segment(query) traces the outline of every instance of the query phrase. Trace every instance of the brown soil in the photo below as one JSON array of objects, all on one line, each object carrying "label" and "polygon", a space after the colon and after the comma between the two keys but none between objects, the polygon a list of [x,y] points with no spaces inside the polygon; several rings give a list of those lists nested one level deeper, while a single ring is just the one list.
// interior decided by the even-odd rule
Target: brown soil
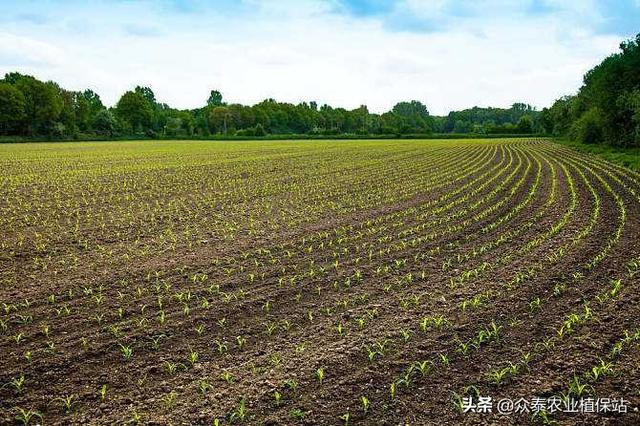
[{"label": "brown soil", "polygon": [[[629,262],[640,257],[640,178],[623,170],[540,139],[456,145],[403,144],[397,153],[389,149],[373,152],[374,165],[354,157],[352,169],[334,174],[303,169],[308,154],[302,151],[283,160],[246,164],[246,172],[215,191],[229,191],[207,205],[189,203],[190,191],[214,191],[189,179],[195,168],[173,168],[165,183],[180,183],[164,195],[182,207],[167,207],[166,216],[149,223],[114,220],[112,229],[102,229],[98,222],[54,237],[52,221],[41,226],[37,220],[19,229],[4,222],[8,244],[0,259],[0,301],[6,304],[0,315],[7,327],[0,334],[0,423],[13,424],[19,408],[40,412],[46,424],[122,424],[138,420],[144,424],[222,424],[309,425],[344,424],[347,412],[350,424],[511,424],[544,423],[530,414],[458,413],[454,394],[491,396],[495,400],[567,395],[575,375],[589,383],[584,397],[623,398],[629,402],[628,414],[550,414],[550,420],[565,424],[640,424],[640,334],[611,357],[616,342],[640,330],[640,273]],[[119,200],[95,197],[94,211],[109,214],[135,201],[124,196],[132,189],[123,189]],[[44,252],[29,244],[13,244],[20,231],[32,242],[38,229],[48,228],[52,235]],[[488,378],[491,371],[520,362],[524,353],[534,354],[529,363],[497,383]],[[498,336],[462,352],[460,342],[470,342],[492,323],[500,329]],[[561,336],[556,331],[572,313],[582,314],[586,303],[593,314]],[[401,379],[415,361],[432,361],[432,369],[424,376],[414,368],[407,384]],[[595,380],[585,375],[602,360],[610,362],[611,371]],[[192,225],[193,243],[158,236],[168,229],[180,237]],[[423,317],[443,317],[443,326],[420,327]],[[339,160],[340,151],[330,150],[313,154],[330,162]],[[236,229],[225,234],[217,227],[223,219],[233,219]],[[35,183],[20,190],[41,195],[48,185]],[[138,192],[152,184],[145,174]],[[620,290],[611,292],[614,279],[621,279]],[[1,191],[14,197],[18,189],[7,187]],[[274,207],[270,217],[263,217],[267,203]],[[21,391],[11,381],[25,377]],[[126,360],[122,348],[132,347],[132,356]],[[57,224],[74,215],[61,212]],[[326,373],[321,383],[316,376],[319,367]],[[544,348],[544,341],[555,336],[554,345]],[[204,379],[211,387],[203,392],[199,387]],[[370,361],[368,348],[379,352]],[[365,413],[362,396],[371,402]],[[199,165],[205,174],[212,163]],[[106,384],[104,400],[98,391]],[[247,412],[242,419],[241,399]]]}]

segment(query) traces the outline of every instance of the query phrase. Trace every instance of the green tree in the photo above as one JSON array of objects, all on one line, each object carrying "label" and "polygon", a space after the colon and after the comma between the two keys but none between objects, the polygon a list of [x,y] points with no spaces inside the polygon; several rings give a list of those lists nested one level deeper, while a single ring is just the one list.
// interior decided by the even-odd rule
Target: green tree
[{"label": "green tree", "polygon": [[218,106],[210,110],[209,118],[209,128],[215,133],[228,133],[230,128],[234,127],[232,121],[233,117],[230,112],[229,108],[222,106]]},{"label": "green tree", "polygon": [[157,103],[155,95],[153,91],[149,87],[137,86],[136,87],[134,91],[142,96],[153,106]]},{"label": "green tree", "polygon": [[139,90],[134,91],[129,91],[122,95],[115,108],[116,115],[129,127],[129,130],[137,133],[144,132],[150,129],[152,123],[154,110],[152,105],[148,99]]},{"label": "green tree", "polygon": [[76,135],[77,131],[76,118],[76,93],[63,90],[58,88],[62,102],[62,107],[56,125],[55,136],[60,137]]},{"label": "green tree", "polygon": [[640,147],[640,88],[634,90],[631,92],[627,92],[619,97],[617,105],[623,112],[623,114],[631,117],[630,119],[632,131],[632,136],[633,144]]},{"label": "green tree", "polygon": [[39,134],[46,135],[52,135],[56,129],[56,124],[63,107],[63,103],[60,95],[58,86],[53,83],[44,83],[30,76],[22,75],[18,73],[12,73],[5,76],[5,81],[11,84],[22,93],[25,101],[25,135],[34,136]]},{"label": "green tree", "polygon": [[354,129],[355,133],[366,134],[368,133],[369,125],[370,125],[369,120],[369,113],[368,109],[366,105],[361,105],[360,107],[352,111],[354,124],[358,127]]},{"label": "green tree", "polygon": [[75,112],[76,124],[79,129],[84,132],[93,131],[93,123],[96,116],[99,112],[105,109],[105,108],[98,94],[88,89],[82,92],[74,92],[75,100],[74,104],[75,106]]},{"label": "green tree", "polygon": [[221,93],[219,91],[215,90],[211,90],[210,93],[207,103],[208,106],[213,107],[222,106],[223,104],[223,97]]},{"label": "green tree", "polygon": [[433,124],[427,108],[424,104],[419,101],[413,100],[409,102],[402,102],[398,103],[393,107],[392,112],[398,116],[401,117],[404,122],[404,128],[400,130],[405,133],[424,133],[431,132],[433,128]]},{"label": "green tree", "polygon": [[6,135],[19,133],[26,115],[25,110],[25,98],[21,91],[9,84],[0,82],[0,134]]},{"label": "green tree", "polygon": [[605,119],[601,111],[597,107],[593,107],[583,114],[572,124],[571,133],[572,138],[582,143],[589,144],[596,144],[604,141],[604,137]]},{"label": "green tree", "polygon": [[553,122],[554,133],[574,137],[583,141],[602,141],[608,144],[625,146],[640,145],[637,135],[638,130],[633,100],[633,92],[640,89],[640,33],[635,38],[621,43],[619,52],[608,57],[585,74],[584,83],[576,96],[557,100],[549,110],[548,118]]},{"label": "green tree", "polygon": [[164,130],[165,130],[165,136],[169,136],[173,137],[181,135],[182,125],[182,120],[178,117],[169,117],[167,120]]},{"label": "green tree", "polygon": [[255,127],[254,134],[255,136],[260,137],[265,136],[266,134],[266,132],[263,127],[259,122]]},{"label": "green tree", "polygon": [[99,111],[98,111],[93,119],[92,126],[95,131],[100,134],[112,137],[117,127],[117,122],[116,118],[109,110],[104,109]]},{"label": "green tree", "polygon": [[470,132],[472,128],[472,124],[471,122],[459,119],[460,120],[456,120],[454,125],[453,132],[456,133],[466,133]]},{"label": "green tree", "polygon": [[532,133],[534,124],[532,118],[528,115],[523,115],[518,121],[516,126],[517,128],[518,133]]}]

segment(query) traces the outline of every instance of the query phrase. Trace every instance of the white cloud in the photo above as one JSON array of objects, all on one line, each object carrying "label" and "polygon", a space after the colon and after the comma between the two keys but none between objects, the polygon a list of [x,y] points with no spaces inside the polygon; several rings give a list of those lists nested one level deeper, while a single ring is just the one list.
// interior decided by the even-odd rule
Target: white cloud
[{"label": "white cloud", "polygon": [[0,69],[12,66],[20,67],[24,66],[39,67],[54,67],[64,63],[65,57],[64,51],[60,49],[56,46],[47,42],[32,38],[4,32],[0,32]]},{"label": "white cloud", "polygon": [[[276,8],[254,1],[255,11],[251,16],[224,20],[217,17],[188,14],[169,23],[152,14],[142,15],[129,4],[128,21],[101,17],[90,31],[58,30],[62,26],[78,20],[74,15],[56,27],[12,27],[0,35],[0,73],[16,70],[32,73],[43,79],[53,79],[69,89],[93,88],[107,104],[114,104],[122,93],[138,84],[150,85],[159,100],[179,108],[191,108],[203,105],[211,88],[219,88],[230,102],[254,103],[269,97],[292,102],[312,100],[353,109],[364,102],[375,112],[387,111],[399,100],[418,99],[426,103],[432,113],[441,114],[475,105],[507,106],[516,101],[529,102],[540,107],[550,104],[555,98],[576,90],[580,86],[583,73],[617,48],[619,37],[594,34],[580,28],[570,29],[562,20],[551,17],[528,18],[517,21],[502,19],[475,21],[473,17],[461,18],[458,25],[436,32],[392,31],[375,18],[362,19],[331,13],[326,3],[310,2],[296,10],[288,0]],[[145,16],[137,26],[132,26],[132,16]],[[137,35],[126,28],[149,30]],[[412,0],[414,8],[421,0]]]}]

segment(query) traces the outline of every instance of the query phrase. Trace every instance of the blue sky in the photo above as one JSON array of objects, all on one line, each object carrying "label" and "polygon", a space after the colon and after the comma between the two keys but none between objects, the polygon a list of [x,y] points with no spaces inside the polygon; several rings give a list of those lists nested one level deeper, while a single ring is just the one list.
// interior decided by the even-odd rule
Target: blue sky
[{"label": "blue sky", "polygon": [[421,99],[436,115],[475,105],[507,106],[519,100],[543,107],[558,97],[578,90],[585,71],[616,50],[620,41],[640,31],[640,0],[575,0],[515,1],[493,0],[460,1],[446,0],[275,0],[155,0],[32,1],[0,2],[0,73],[16,70],[57,81],[69,89],[93,88],[107,104],[114,104],[123,92],[139,84],[150,85],[159,100],[181,108],[202,106],[210,89],[218,88],[229,102],[254,103],[268,97],[291,102],[314,100],[353,109],[364,102],[377,112],[388,110],[397,100]]},{"label": "blue sky", "polygon": [[[422,22],[425,27],[443,30],[454,25],[459,18],[476,18],[481,22],[496,18],[519,19],[564,16],[568,22],[579,23],[594,32],[626,36],[640,30],[640,4],[637,0],[571,1],[538,0],[516,1],[411,1],[353,0],[345,0],[339,3],[338,10],[351,14],[356,17],[376,17],[400,30],[405,23]],[[433,7],[438,12],[427,15],[420,14],[419,20],[414,19],[415,11],[426,7]]]}]

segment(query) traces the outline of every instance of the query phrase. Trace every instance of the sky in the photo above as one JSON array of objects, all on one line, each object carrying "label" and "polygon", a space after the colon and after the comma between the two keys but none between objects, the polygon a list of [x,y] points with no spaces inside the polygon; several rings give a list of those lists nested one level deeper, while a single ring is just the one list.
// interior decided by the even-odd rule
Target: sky
[{"label": "sky", "polygon": [[178,108],[196,108],[204,105],[211,89],[220,90],[228,103],[254,104],[268,98],[289,102],[313,101],[350,109],[366,103],[373,112],[387,112],[396,102],[416,99],[426,104],[432,114],[441,115],[476,105],[506,107],[515,102],[527,102],[539,108],[550,105],[556,98],[578,91],[586,71],[617,50],[620,42],[640,32],[640,0],[481,0],[465,1],[443,0],[107,0],[33,0],[1,1],[0,6],[0,75],[14,70],[55,82],[72,91],[90,88],[99,94],[106,105],[114,105],[122,94],[138,85],[151,86],[158,100]]}]

